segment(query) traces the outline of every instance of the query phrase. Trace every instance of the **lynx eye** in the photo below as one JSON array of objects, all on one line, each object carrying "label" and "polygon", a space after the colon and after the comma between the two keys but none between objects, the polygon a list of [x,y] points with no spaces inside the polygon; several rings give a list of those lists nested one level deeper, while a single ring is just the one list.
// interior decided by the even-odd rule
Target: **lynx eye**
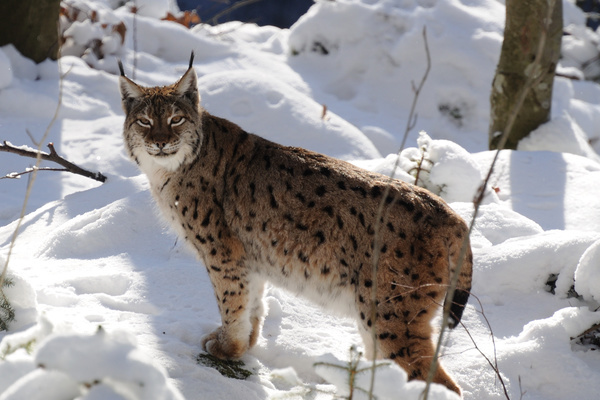
[{"label": "lynx eye", "polygon": [[175,127],[181,125],[185,120],[185,118],[181,116],[173,116],[170,120],[170,122],[169,122],[172,127]]},{"label": "lynx eye", "polygon": [[136,123],[141,126],[145,128],[150,128],[152,125],[152,121],[149,120],[144,118],[143,118],[136,120]]}]

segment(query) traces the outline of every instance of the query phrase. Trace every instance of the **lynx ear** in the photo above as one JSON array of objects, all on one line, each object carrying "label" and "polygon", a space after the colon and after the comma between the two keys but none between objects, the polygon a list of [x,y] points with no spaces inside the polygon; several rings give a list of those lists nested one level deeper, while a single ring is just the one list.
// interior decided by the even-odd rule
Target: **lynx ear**
[{"label": "lynx ear", "polygon": [[120,76],[119,83],[122,100],[124,102],[130,99],[134,99],[143,95],[143,93],[139,85],[138,85],[128,78],[124,76]]},{"label": "lynx ear", "polygon": [[175,92],[181,96],[188,98],[196,107],[199,104],[200,98],[197,87],[197,74],[192,66],[193,58],[193,51],[190,61],[190,66],[186,72],[175,85]]},{"label": "lynx ear", "polygon": [[134,99],[143,95],[143,93],[139,85],[134,82],[125,76],[123,65],[119,59],[118,64],[121,76],[119,78],[119,84],[123,106],[127,109],[127,107],[131,102]]}]

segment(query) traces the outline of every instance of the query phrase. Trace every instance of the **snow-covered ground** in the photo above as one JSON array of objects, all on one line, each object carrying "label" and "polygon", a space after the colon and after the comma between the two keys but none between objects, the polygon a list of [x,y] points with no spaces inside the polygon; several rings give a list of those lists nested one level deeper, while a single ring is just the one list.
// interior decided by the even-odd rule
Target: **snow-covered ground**
[{"label": "snow-covered ground", "polygon": [[[66,173],[40,172],[8,267],[13,286],[5,290],[18,314],[9,331],[0,333],[0,399],[245,399],[290,398],[329,399],[345,393],[344,372],[316,362],[344,365],[352,359],[350,347],[363,344],[352,321],[333,317],[277,288],[268,288],[265,300],[269,310],[258,345],[242,358],[253,375],[246,380],[230,379],[196,362],[201,338],[220,323],[211,285],[203,267],[156,215],[146,180],[123,152],[121,134],[123,118],[118,91],[116,57],[122,58],[128,75],[144,85],[171,84],[185,71],[191,49],[195,52],[202,104],[209,112],[234,121],[247,130],[281,143],[305,147],[350,161],[370,170],[391,174],[413,99],[412,85],[419,82],[427,65],[422,31],[426,28],[432,67],[417,106],[418,118],[400,159],[397,177],[414,182],[409,172],[424,153],[428,170],[420,175],[420,184],[442,195],[467,221],[473,216],[472,198],[494,155],[486,150],[490,86],[501,46],[504,17],[504,2],[493,0],[356,0],[320,1],[289,30],[232,23],[214,27],[200,25],[190,29],[157,19],[171,6],[168,0],[138,0],[138,18],[112,0],[67,1],[81,10],[75,22],[63,17],[66,42],[61,63],[47,61],[37,66],[8,46],[0,48],[0,140],[34,147],[27,132],[40,141],[58,106],[58,116],[44,141],[54,143],[59,154],[81,166],[109,176],[104,184]],[[505,399],[500,381],[482,354],[496,364],[511,399],[593,399],[600,393],[600,355],[571,340],[600,320],[600,190],[600,85],[561,77],[555,81],[553,119],[522,142],[522,152],[502,151],[472,234],[475,261],[473,295],[464,316],[464,325],[451,332],[444,341],[442,363],[462,386],[466,400]],[[565,75],[584,76],[581,66],[598,52],[598,34],[584,29],[584,15],[569,1],[565,2],[565,27],[573,35],[565,37],[560,72]],[[29,178],[0,180],[0,257],[6,258]],[[418,398],[421,383],[406,384],[402,370],[382,366],[377,379],[379,398]],[[0,156],[0,173],[19,172],[34,161],[3,152]],[[436,388],[429,398],[453,398],[445,389]]]}]

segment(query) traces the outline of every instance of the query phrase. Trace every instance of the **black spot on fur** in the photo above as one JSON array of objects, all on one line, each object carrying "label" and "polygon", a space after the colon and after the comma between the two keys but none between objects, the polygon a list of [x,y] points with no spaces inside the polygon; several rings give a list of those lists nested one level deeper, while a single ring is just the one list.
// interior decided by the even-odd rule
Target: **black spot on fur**
[{"label": "black spot on fur", "polygon": [[362,187],[356,186],[352,187],[351,186],[351,190],[355,192],[359,193],[364,197],[368,196],[367,195],[367,191]]},{"label": "black spot on fur", "polygon": [[354,235],[350,235],[350,240],[351,240],[354,251],[357,251],[358,247],[358,244],[355,236]]},{"label": "black spot on fur", "polygon": [[195,237],[200,243],[204,244],[206,243],[206,239],[203,237],[197,234]]},{"label": "black spot on fur", "polygon": [[419,221],[423,216],[423,212],[422,211],[418,211],[413,217],[413,222],[415,222],[415,223]]},{"label": "black spot on fur", "polygon": [[280,164],[279,167],[280,170],[285,172],[291,175],[292,176],[294,176],[294,171],[292,167],[287,167],[283,164]]},{"label": "black spot on fur", "polygon": [[320,245],[324,243],[325,241],[325,236],[323,232],[321,231],[317,231],[317,234],[316,232],[315,237],[317,237],[319,241],[318,244]]},{"label": "black spot on fur", "polygon": [[414,210],[414,204],[410,202],[406,201],[402,199],[399,199],[396,203],[404,208],[409,212],[413,212]]},{"label": "black spot on fur", "polygon": [[365,225],[365,219],[363,213],[359,213],[358,215],[359,221],[364,228]]},{"label": "black spot on fur", "polygon": [[377,198],[377,197],[381,196],[382,192],[382,188],[379,186],[374,186],[371,190],[371,195],[373,198]]},{"label": "black spot on fur", "polygon": [[326,167],[321,167],[320,169],[320,173],[326,177],[330,177],[331,173],[331,171]]},{"label": "black spot on fur", "polygon": [[212,208],[208,210],[206,215],[201,223],[201,224],[203,227],[207,227],[210,223],[211,216],[213,212],[213,210]]},{"label": "black spot on fur", "polygon": [[278,208],[278,204],[273,193],[273,189],[274,190],[272,185],[268,185],[267,188],[268,191],[270,195],[270,204],[271,208],[277,209]]},{"label": "black spot on fur", "polygon": [[330,217],[333,217],[334,211],[332,206],[327,206],[322,209],[322,210],[327,213]]},{"label": "black spot on fur", "polygon": [[301,223],[297,223],[296,226],[296,228],[303,231],[307,231],[308,230],[308,226],[305,225]]},{"label": "black spot on fur", "polygon": [[303,262],[306,263],[310,262],[309,261],[309,259],[307,255],[306,255],[301,251],[299,251],[298,254],[298,259]]}]

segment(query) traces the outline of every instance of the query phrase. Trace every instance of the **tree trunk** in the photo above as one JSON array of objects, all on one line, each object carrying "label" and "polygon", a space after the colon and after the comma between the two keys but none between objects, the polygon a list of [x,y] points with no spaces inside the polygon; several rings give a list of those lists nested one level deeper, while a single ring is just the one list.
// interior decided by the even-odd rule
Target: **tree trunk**
[{"label": "tree trunk", "polygon": [[[504,147],[510,149],[516,149],[518,142],[536,128],[550,119],[553,83],[556,65],[559,58],[563,24],[562,17],[562,0],[506,0],[506,19],[504,37],[500,58],[492,85],[489,142],[490,149],[498,149],[501,135],[505,131],[508,118],[524,86],[534,78],[536,84],[531,87],[517,115]],[[534,62],[541,38],[546,41],[539,62],[539,68],[535,68]],[[550,10],[551,20],[547,21]]]},{"label": "tree trunk", "polygon": [[0,0],[0,45],[5,45],[11,43],[26,57],[31,59],[38,63],[49,57],[55,60],[58,55],[58,27],[60,4],[60,0]]}]

